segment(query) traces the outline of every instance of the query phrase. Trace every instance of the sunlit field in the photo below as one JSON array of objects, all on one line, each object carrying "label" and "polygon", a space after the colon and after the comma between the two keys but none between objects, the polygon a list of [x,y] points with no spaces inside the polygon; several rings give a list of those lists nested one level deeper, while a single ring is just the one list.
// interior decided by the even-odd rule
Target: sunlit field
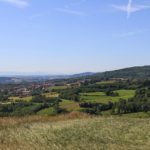
[{"label": "sunlit field", "polygon": [[70,112],[70,111],[74,111],[79,109],[80,107],[79,108],[79,103],[73,101],[67,100],[62,100],[61,104],[60,102],[60,107],[64,109],[65,109]]},{"label": "sunlit field", "polygon": [[19,149],[26,150],[28,149],[33,150],[68,150],[113,150],[149,150],[150,144],[150,119],[144,119],[120,117],[94,117],[88,116],[85,114],[73,113],[65,116],[49,117],[41,117],[37,116],[21,118],[0,118],[0,149],[6,150],[7,149],[15,150]]},{"label": "sunlit field", "polygon": [[119,96],[113,96],[115,97],[111,96],[105,96],[107,95],[103,92],[99,92],[83,93],[81,95],[81,101],[88,102],[93,102],[108,103],[109,101],[114,102],[120,101],[118,100],[121,98],[126,99],[131,98],[135,95],[135,91],[133,90],[117,90],[119,91],[115,91],[119,93]]},{"label": "sunlit field", "polygon": [[[32,100],[32,96],[21,97],[21,98],[17,96],[12,96],[14,97],[9,97],[9,100],[14,101],[12,102],[19,101],[31,101]],[[58,93],[54,92],[51,92],[47,93],[41,94],[47,97],[52,98],[58,97]]]}]

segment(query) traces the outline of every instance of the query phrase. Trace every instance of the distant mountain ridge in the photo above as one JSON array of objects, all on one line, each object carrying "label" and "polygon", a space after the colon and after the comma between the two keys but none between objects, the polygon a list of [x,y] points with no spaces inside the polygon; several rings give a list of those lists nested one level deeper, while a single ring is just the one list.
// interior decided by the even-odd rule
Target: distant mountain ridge
[{"label": "distant mountain ridge", "polygon": [[13,83],[30,82],[36,82],[49,80],[58,79],[62,79],[79,78],[97,79],[108,78],[139,78],[144,79],[149,78],[150,80],[150,65],[146,66],[141,66],[126,68],[112,71],[108,71],[99,73],[86,72],[72,75],[44,75],[24,76],[0,77],[0,84]]},{"label": "distant mountain ridge", "polygon": [[95,73],[89,72],[84,72],[86,73],[82,73],[70,75],[9,75],[5,76],[5,75],[0,77],[0,84],[18,83],[27,82],[40,82],[49,80],[58,79],[64,79],[75,78],[87,76],[93,75]]},{"label": "distant mountain ridge", "polygon": [[86,72],[77,74],[71,75],[67,76],[70,78],[72,78],[81,77],[94,75],[96,73],[90,72]]},{"label": "distant mountain ridge", "polygon": [[108,71],[100,73],[97,73],[92,76],[92,77],[103,78],[150,78],[150,65],[146,66],[139,66],[127,68],[116,70],[112,71]]}]

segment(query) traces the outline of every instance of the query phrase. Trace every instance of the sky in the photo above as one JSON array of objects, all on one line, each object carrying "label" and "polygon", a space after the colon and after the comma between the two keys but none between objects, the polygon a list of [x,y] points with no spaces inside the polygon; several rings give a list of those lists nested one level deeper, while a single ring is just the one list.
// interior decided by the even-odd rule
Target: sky
[{"label": "sky", "polygon": [[99,72],[127,67],[136,66],[150,65],[150,1],[148,0],[72,0],[0,0],[0,72],[18,72],[31,73],[36,72],[54,74],[69,74],[83,72]]}]

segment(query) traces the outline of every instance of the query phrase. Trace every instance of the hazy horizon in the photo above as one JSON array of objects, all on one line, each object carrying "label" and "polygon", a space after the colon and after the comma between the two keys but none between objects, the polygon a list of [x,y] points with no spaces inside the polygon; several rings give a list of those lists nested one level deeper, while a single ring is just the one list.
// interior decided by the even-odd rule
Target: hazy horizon
[{"label": "hazy horizon", "polygon": [[150,28],[150,21],[148,17],[150,14],[150,1],[144,0],[126,0],[122,1],[114,0],[101,1],[97,0],[61,0],[53,1],[47,0],[43,1],[27,0],[0,0],[0,34],[1,32],[0,41],[0,73],[22,73],[29,74],[27,73],[66,74],[73,74],[85,72],[100,72],[136,66],[150,65],[150,46],[149,42]]},{"label": "hazy horizon", "polygon": [[44,72],[18,72],[14,71],[4,72],[0,72],[0,77],[11,76],[60,76],[58,75],[62,76],[65,75],[63,76],[68,75],[72,75],[86,73],[100,73],[109,71],[113,71],[127,68],[138,67],[150,66],[150,65],[145,65],[141,66],[130,66],[122,68],[118,68],[107,70],[100,71],[94,72],[90,71],[80,72],[64,73],[66,72],[61,73],[57,72],[58,73]]}]

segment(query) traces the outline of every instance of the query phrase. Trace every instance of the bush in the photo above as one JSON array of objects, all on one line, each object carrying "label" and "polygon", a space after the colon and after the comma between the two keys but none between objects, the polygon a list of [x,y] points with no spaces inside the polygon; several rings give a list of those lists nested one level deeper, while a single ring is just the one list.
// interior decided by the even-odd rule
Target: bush
[{"label": "bush", "polygon": [[109,90],[105,92],[106,96],[115,96],[113,97],[118,96],[119,96],[119,93],[118,92],[114,92]]},{"label": "bush", "polygon": [[80,107],[82,108],[86,108],[82,110],[84,111],[84,112],[92,114],[99,114],[103,111],[105,111],[109,110],[113,108],[113,103],[111,102],[107,103],[109,104],[95,103],[80,103]]},{"label": "bush", "polygon": [[29,102],[18,102],[20,103],[5,104],[1,104],[0,107],[0,116],[21,116],[34,114],[41,110],[42,109],[47,108],[50,106],[47,104],[36,104]]},{"label": "bush", "polygon": [[62,99],[72,100],[78,102],[80,101],[80,98],[79,91],[80,93],[79,89],[69,89],[61,91],[59,97]]}]

